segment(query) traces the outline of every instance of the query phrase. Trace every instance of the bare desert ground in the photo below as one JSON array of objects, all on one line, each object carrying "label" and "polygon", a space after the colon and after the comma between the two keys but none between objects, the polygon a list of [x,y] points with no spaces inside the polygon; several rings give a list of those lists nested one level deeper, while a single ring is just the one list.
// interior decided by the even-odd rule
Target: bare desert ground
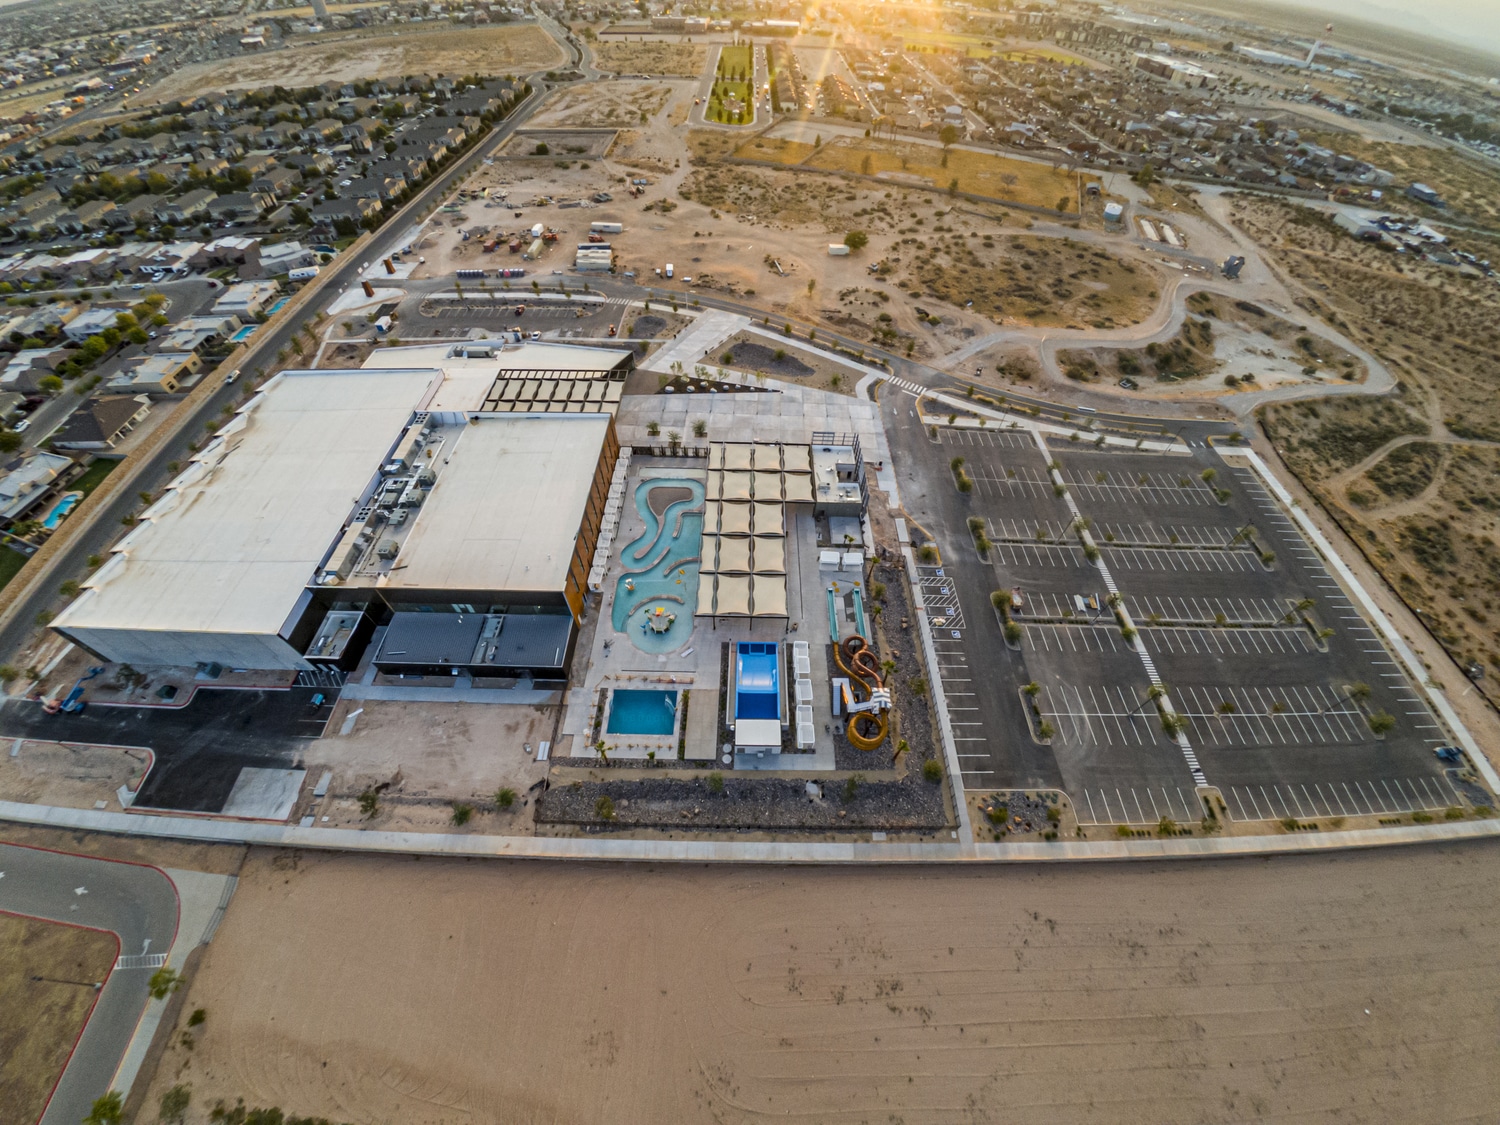
[{"label": "bare desert ground", "polygon": [[562,52],[542,28],[532,25],[488,28],[391,31],[383,28],[360,34],[309,38],[306,42],[285,49],[183,67],[142,95],[141,102],[163,102],[197,95],[208,90],[246,89],[274,83],[290,87],[329,81],[422,74],[455,76],[463,74],[504,75],[523,74],[565,61]]},{"label": "bare desert ground", "polygon": [[32,1123],[39,1117],[94,1003],[96,994],[86,983],[105,979],[118,952],[118,940],[101,931],[62,925],[0,912],[0,1023],[0,1122]]},{"label": "bare desert ground", "polygon": [[566,866],[254,853],[183,1009],[209,1012],[195,1049],[165,1055],[148,1104],[177,1081],[193,1084],[195,1122],[220,1098],[357,1123],[620,1122],[1143,1122],[1493,1120],[1496,1003],[1497,843],[1324,857],[971,871]]}]

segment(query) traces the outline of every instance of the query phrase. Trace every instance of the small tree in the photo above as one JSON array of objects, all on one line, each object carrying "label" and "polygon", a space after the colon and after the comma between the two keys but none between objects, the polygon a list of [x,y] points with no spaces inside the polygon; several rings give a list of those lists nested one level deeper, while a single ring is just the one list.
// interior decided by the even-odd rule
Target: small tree
[{"label": "small tree", "polygon": [[940,762],[935,759],[930,759],[923,763],[922,771],[922,775],[925,780],[932,783],[936,783],[942,780],[943,774],[943,768]]},{"label": "small tree", "polygon": [[112,1090],[94,1101],[90,1112],[83,1120],[83,1125],[119,1125],[123,1118],[123,1094],[119,1091]]},{"label": "small tree", "polygon": [[707,780],[707,784],[710,791],[715,794],[722,794],[724,790],[724,781],[722,773],[715,771],[710,773]]},{"label": "small tree", "polygon": [[1373,734],[1382,735],[1391,730],[1396,724],[1395,718],[1385,711],[1377,711],[1368,716],[1367,722]]},{"label": "small tree", "polygon": [[471,805],[460,802],[454,802],[452,806],[452,825],[457,826],[462,826],[468,823],[475,811]]},{"label": "small tree", "polygon": [[181,979],[175,970],[165,965],[154,973],[147,983],[150,994],[154,999],[162,1000],[176,991],[181,986]]},{"label": "small tree", "polygon": [[377,814],[379,807],[379,792],[372,788],[368,788],[359,795],[358,802],[362,815],[368,818],[372,818]]},{"label": "small tree", "polygon": [[855,252],[862,250],[868,245],[869,239],[867,233],[859,230],[847,232],[843,240],[846,247]]},{"label": "small tree", "polygon": [[612,799],[607,795],[601,795],[595,802],[594,810],[597,818],[607,821],[612,821],[615,817],[615,808]]},{"label": "small tree", "polygon": [[498,790],[495,796],[495,801],[498,808],[507,809],[512,807],[515,801],[517,795],[514,789],[507,787]]}]

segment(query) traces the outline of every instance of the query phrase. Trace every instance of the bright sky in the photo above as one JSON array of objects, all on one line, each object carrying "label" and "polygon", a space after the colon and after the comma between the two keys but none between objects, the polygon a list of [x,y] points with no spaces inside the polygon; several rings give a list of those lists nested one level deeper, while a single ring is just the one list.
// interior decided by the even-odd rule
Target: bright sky
[{"label": "bright sky", "polygon": [[[1491,51],[1500,52],[1500,0],[1280,0],[1284,2],[1335,14],[1345,14],[1369,21],[1412,30]],[[1497,74],[1500,74],[1500,61],[1497,61]]]}]

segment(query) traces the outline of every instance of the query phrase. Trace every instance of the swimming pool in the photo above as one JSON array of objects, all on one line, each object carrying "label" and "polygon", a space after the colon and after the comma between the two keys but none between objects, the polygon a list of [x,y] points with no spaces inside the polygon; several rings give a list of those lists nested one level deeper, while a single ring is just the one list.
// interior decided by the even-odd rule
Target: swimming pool
[{"label": "swimming pool", "polygon": [[251,325],[243,327],[230,337],[230,342],[235,343],[239,343],[243,342],[256,331],[259,325]]},{"label": "swimming pool", "polygon": [[43,527],[49,530],[54,530],[82,499],[84,494],[80,492],[74,491],[65,494],[54,506],[43,520]]},{"label": "swimming pool", "polygon": [[[626,572],[616,584],[612,609],[612,624],[617,631],[626,633],[638,649],[653,654],[672,652],[684,645],[692,631],[697,602],[705,488],[704,482],[683,477],[644,478],[636,486],[633,502],[645,525],[645,532],[621,551],[620,558]],[[661,490],[653,505],[652,493]]]},{"label": "swimming pool", "polygon": [[674,733],[677,707],[677,692],[668,690],[616,689],[611,693],[611,701],[606,734],[667,735]]},{"label": "swimming pool", "polygon": [[736,665],[734,719],[781,719],[781,694],[779,686],[778,645],[774,643],[752,642],[739,642],[736,647]]},{"label": "swimming pool", "polygon": [[266,312],[267,317],[273,316],[290,301],[291,297],[283,297],[273,304]]}]

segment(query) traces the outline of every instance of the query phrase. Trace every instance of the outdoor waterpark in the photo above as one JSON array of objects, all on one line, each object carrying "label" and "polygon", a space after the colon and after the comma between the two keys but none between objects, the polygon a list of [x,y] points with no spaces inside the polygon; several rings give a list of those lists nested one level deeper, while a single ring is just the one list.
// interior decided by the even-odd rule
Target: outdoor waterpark
[{"label": "outdoor waterpark", "polygon": [[876,770],[890,766],[896,751],[891,729],[894,698],[888,667],[876,652],[874,622],[866,589],[871,559],[859,443],[850,439],[822,444],[714,443],[690,456],[636,456],[618,478],[611,502],[615,525],[595,562],[599,607],[585,687],[591,707],[574,712],[575,759],[712,761],[718,769],[824,772],[857,766]]}]

